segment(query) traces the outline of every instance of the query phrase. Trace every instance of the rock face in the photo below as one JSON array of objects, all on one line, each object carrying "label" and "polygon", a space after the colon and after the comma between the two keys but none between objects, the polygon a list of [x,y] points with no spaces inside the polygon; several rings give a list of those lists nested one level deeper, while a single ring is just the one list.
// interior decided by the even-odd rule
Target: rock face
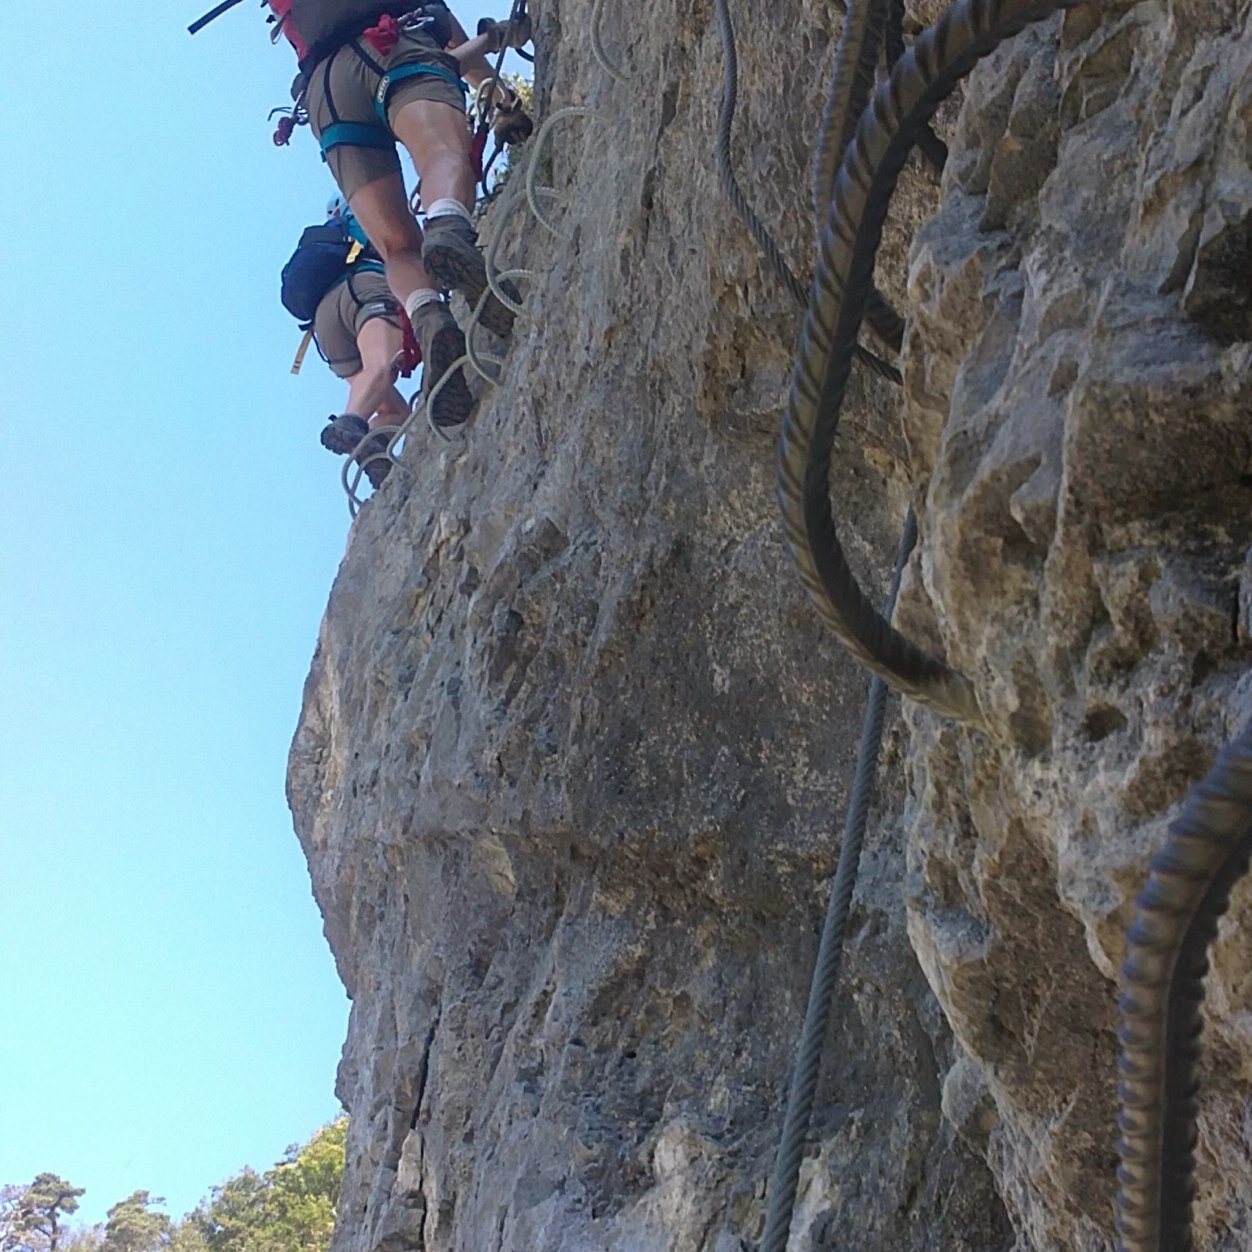
[{"label": "rock face", "polygon": [[[485,229],[509,210],[500,261],[536,271],[499,386],[486,395],[467,436],[444,446],[423,435],[356,522],[324,622],[291,757],[288,795],[353,1013],[337,1089],[352,1118],[337,1252],[736,1252],[754,1246],[856,747],[867,681],[820,628],[787,561],[772,495],[773,451],[798,319],[717,189],[710,150],[722,62],[709,12],[667,0],[604,20],[607,49],[634,76],[618,84],[592,59],[588,0],[537,11],[539,116],[574,102],[599,113],[558,121],[541,174],[566,197],[543,201],[563,239],[528,221],[516,173]],[[904,393],[860,373],[837,448],[835,488],[843,536],[866,578],[881,589],[910,492],[923,526],[898,618],[974,679],[992,731],[974,735],[911,709],[890,727],[791,1248],[956,1252],[1112,1248],[1114,981],[1132,897],[1182,795],[1252,708],[1252,411],[1251,407],[1252,55],[1247,0],[1090,5],[1015,39],[974,72],[955,120],[942,194],[918,173],[905,189],[881,263],[880,283],[909,314]],[[836,33],[833,5],[731,3],[740,35],[739,167],[750,196],[803,276],[811,265],[807,159]],[[1240,889],[1215,957],[1201,1148],[1201,1248],[1242,1249],[1252,1237],[1252,1019],[1246,983],[1252,892]]]}]

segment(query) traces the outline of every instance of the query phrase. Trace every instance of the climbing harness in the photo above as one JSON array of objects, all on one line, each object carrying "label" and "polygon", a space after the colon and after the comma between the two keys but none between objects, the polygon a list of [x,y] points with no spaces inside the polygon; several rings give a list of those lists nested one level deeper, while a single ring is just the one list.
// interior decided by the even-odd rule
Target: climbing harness
[{"label": "climbing harness", "polygon": [[[330,284],[322,298],[344,282],[348,285],[350,296],[358,309],[365,307],[353,284],[353,279],[363,273],[385,274],[384,267],[380,262],[370,260],[356,261],[357,254],[362,250],[362,244],[354,241],[347,264],[349,268]],[[413,338],[412,345],[416,352],[415,359],[410,351],[411,329],[403,309],[397,305],[395,312],[400,317],[402,328],[408,333],[403,348],[396,356],[393,368],[401,369],[402,376],[408,377],[414,365],[421,360],[420,349]],[[294,376],[300,373],[310,344],[316,347],[320,356],[328,364],[332,364],[317,341],[314,323],[316,317],[311,317],[300,325],[304,333],[290,370]]]},{"label": "climbing harness", "polygon": [[383,74],[376,89],[374,100],[375,110],[383,126],[388,126],[386,106],[392,92],[399,84],[416,77],[436,77],[448,82],[459,89],[464,97],[469,94],[469,86],[459,75],[443,67],[421,63],[409,63],[398,67]]}]

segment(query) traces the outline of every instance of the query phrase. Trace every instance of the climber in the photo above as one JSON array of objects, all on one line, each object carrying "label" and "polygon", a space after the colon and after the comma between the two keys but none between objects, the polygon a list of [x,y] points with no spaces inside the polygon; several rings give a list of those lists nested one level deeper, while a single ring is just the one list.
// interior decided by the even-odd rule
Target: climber
[{"label": "climber", "polygon": [[[395,387],[397,363],[404,350],[405,317],[384,276],[383,264],[341,195],[334,196],[327,207],[328,225],[338,229],[320,232],[332,240],[349,241],[348,258],[322,295],[317,293],[324,281],[314,276],[310,265],[298,266],[301,250],[320,246],[317,228],[307,230],[295,255],[284,271],[283,296],[286,306],[300,315],[316,301],[310,327],[319,351],[334,373],[349,382],[348,408],[322,431],[321,444],[336,454],[354,454],[374,486],[379,486],[392,464],[385,456],[387,437],[381,433],[362,443],[371,430],[397,427],[407,419],[410,408]],[[463,337],[444,301],[424,303],[414,312],[413,331],[423,364],[423,389],[428,392],[441,379],[463,350]],[[459,366],[446,380],[432,404],[431,420],[441,428],[462,424],[468,417],[474,401]],[[327,249],[332,275],[336,259],[345,254]]]},{"label": "climber", "polygon": [[[460,291],[473,307],[488,287],[485,266],[470,215],[475,193],[462,75],[475,85],[492,76],[485,54],[529,40],[530,22],[485,23],[483,31],[470,40],[442,0],[426,0],[410,11],[405,0],[266,0],[278,29],[295,47],[301,70],[293,93],[303,98],[310,123],[338,185],[382,257],[389,285],[416,326],[420,309],[438,300],[438,288]],[[420,179],[426,218],[424,233],[409,212],[396,146],[397,140],[408,150]],[[500,337],[510,333],[514,314],[490,294],[479,320]]]}]

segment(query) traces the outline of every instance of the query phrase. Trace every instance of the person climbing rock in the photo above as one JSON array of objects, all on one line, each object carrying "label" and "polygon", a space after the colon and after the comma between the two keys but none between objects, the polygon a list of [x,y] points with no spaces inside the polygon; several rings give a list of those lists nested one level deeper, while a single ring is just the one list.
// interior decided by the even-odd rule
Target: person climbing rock
[{"label": "person climbing rock", "polygon": [[[520,46],[530,37],[530,21],[508,24],[490,23],[471,40],[442,0],[427,0],[412,9],[410,0],[266,0],[278,29],[292,43],[300,62],[296,91],[303,95],[309,121],[336,182],[383,260],[389,285],[416,326],[422,308],[437,301],[439,289],[460,291],[473,308],[488,286],[484,261],[471,218],[475,189],[462,76],[475,86],[492,75],[485,55],[506,45]],[[426,223],[423,233],[410,213],[396,147],[398,141],[409,153],[419,176]],[[514,314],[491,294],[479,320],[500,337],[510,334]]]},{"label": "person climbing rock", "polygon": [[[375,488],[384,480],[392,462],[385,457],[387,434],[377,433],[364,443],[370,432],[403,424],[410,408],[395,386],[397,363],[404,349],[405,315],[386,281],[383,264],[343,197],[336,195],[327,206],[328,223],[337,230],[307,231],[284,272],[283,295],[287,308],[304,311],[328,274],[332,280],[317,300],[310,327],[320,353],[334,373],[349,383],[348,408],[321,431],[321,443],[333,453],[355,455]],[[423,390],[427,392],[446,374],[463,349],[463,338],[445,302],[438,300],[416,308],[412,331],[423,360]],[[458,426],[468,418],[474,401],[459,366],[444,382],[432,404],[431,421],[442,427]],[[318,259],[301,256],[301,249],[326,247],[326,267],[317,274]],[[347,253],[331,251],[336,240],[348,242]],[[347,256],[337,265],[341,272],[335,278],[336,258]]]}]

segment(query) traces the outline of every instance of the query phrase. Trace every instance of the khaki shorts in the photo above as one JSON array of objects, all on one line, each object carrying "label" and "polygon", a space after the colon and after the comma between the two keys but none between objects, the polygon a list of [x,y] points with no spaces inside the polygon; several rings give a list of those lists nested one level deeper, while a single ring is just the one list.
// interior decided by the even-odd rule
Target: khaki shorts
[{"label": "khaki shorts", "polygon": [[314,321],[314,333],[320,352],[336,375],[342,378],[350,378],[361,370],[362,362],[357,345],[357,336],[364,325],[372,319],[381,318],[400,329],[400,308],[383,275],[374,271],[364,271],[353,274],[330,290],[319,304]]},{"label": "khaki shorts", "polygon": [[360,187],[401,170],[393,133],[389,129],[400,109],[415,99],[444,103],[464,113],[467,100],[455,82],[435,74],[418,74],[398,81],[386,100],[388,128],[383,127],[374,99],[384,74],[411,64],[430,65],[459,80],[459,66],[455,59],[440,49],[434,39],[421,31],[402,34],[392,52],[384,59],[364,38],[354,40],[314,67],[309,76],[306,101],[312,131],[321,143],[326,130],[338,122],[368,129],[366,143],[352,142],[361,132],[347,142],[338,142],[322,153],[343,195],[349,200]]}]

